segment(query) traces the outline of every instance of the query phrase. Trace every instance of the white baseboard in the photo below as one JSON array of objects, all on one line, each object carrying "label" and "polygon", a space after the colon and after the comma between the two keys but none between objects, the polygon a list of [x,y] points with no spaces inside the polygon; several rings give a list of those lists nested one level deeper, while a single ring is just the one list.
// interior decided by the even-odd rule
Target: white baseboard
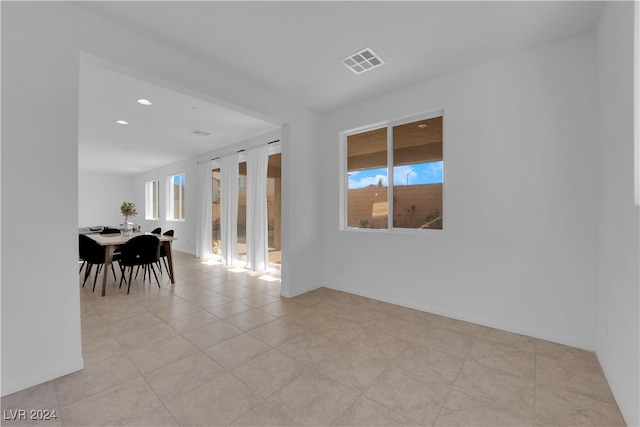
[{"label": "white baseboard", "polygon": [[436,307],[399,300],[391,298],[382,297],[373,293],[361,292],[350,289],[345,289],[338,287],[333,287],[325,286],[326,288],[349,293],[356,295],[413,309],[455,319],[514,333],[540,339],[574,347],[590,351],[595,351],[595,344],[584,342],[571,337],[559,336],[545,333],[538,331],[507,324],[492,321],[467,315],[463,313],[459,313],[440,309]]},{"label": "white baseboard", "polygon": [[82,357],[73,362],[59,367],[55,369],[42,371],[7,382],[5,382],[6,375],[3,375],[1,395],[5,396],[54,379],[84,369],[84,362]]}]

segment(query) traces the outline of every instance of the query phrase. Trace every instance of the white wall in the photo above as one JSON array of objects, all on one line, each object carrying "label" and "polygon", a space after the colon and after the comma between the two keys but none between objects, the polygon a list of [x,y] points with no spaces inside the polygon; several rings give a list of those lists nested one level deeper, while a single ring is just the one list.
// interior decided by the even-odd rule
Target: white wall
[{"label": "white wall", "polygon": [[[594,36],[586,34],[459,72],[372,101],[331,113],[325,120],[324,144],[325,214],[324,282],[326,286],[453,317],[593,350],[595,344],[596,204],[594,193],[598,163],[595,155],[597,107]],[[363,125],[444,108],[444,232],[405,233],[339,231],[339,132]]]},{"label": "white wall", "polygon": [[31,19],[20,12],[35,9],[35,4],[27,6],[8,3],[2,3],[2,156],[1,160],[2,184],[2,387],[3,395],[82,368],[77,260],[78,190],[77,148],[78,130],[78,61],[73,51],[62,47],[69,42],[68,33],[60,31],[61,23],[47,15],[47,7],[43,7],[39,19]]},{"label": "white wall", "polygon": [[[172,244],[172,249],[195,255],[195,230],[197,219],[196,209],[197,205],[196,197],[197,187],[194,181],[197,176],[197,170],[195,162],[181,161],[159,168],[147,173],[136,175],[133,180],[132,187],[134,194],[133,198],[137,206],[142,207],[138,211],[138,215],[135,219],[135,223],[141,225],[141,231],[151,231],[157,227],[161,227],[163,233],[173,228],[176,239]],[[166,219],[167,183],[167,177],[181,173],[185,173],[185,221],[170,221]],[[146,220],[144,211],[145,201],[145,182],[155,179],[159,179],[159,220]]]},{"label": "white wall", "polygon": [[[282,273],[284,295],[295,295],[319,286],[319,259],[322,247],[321,227],[311,226],[321,222],[320,199],[314,196],[319,190],[318,117],[304,108],[218,64],[193,58],[87,13],[70,2],[2,2],[2,212],[2,383],[2,395],[7,394],[82,368],[77,262],[78,193],[79,187],[77,158],[79,63],[83,53],[123,66],[140,73],[188,90],[190,95],[202,94],[288,124],[288,138],[283,138],[283,244],[288,261]],[[33,249],[45,241],[55,242],[55,249],[37,258],[38,268],[33,268]]]},{"label": "white wall", "polygon": [[[128,175],[80,170],[78,180],[78,227],[100,225],[117,226],[124,221],[120,211],[121,204],[125,201],[134,201],[134,193],[133,176]],[[141,203],[137,202],[136,207],[138,215],[129,221],[139,223],[144,217],[144,196]]]},{"label": "white wall", "polygon": [[[173,249],[195,255],[196,235],[198,212],[198,186],[197,179],[198,175],[197,162],[204,161],[243,149],[250,148],[280,138],[280,132],[272,132],[264,135],[237,142],[223,148],[212,150],[184,161],[178,162],[144,173],[135,176],[132,187],[135,191],[136,206],[144,206],[144,182],[159,178],[160,184],[159,195],[160,193],[159,220],[145,220],[143,211],[139,211],[139,218],[136,223],[141,225],[143,231],[150,231],[157,227],[161,227],[163,233],[171,228],[175,231],[174,235],[177,239],[172,244]],[[185,173],[185,221],[166,221],[166,178],[177,173]]]},{"label": "white wall", "polygon": [[596,349],[599,360],[618,403],[628,425],[640,425],[640,346],[639,288],[640,232],[638,207],[634,205],[633,120],[633,2],[610,2],[605,5],[598,27],[597,40],[599,86],[598,137],[599,185],[597,194],[598,224],[598,261]]}]

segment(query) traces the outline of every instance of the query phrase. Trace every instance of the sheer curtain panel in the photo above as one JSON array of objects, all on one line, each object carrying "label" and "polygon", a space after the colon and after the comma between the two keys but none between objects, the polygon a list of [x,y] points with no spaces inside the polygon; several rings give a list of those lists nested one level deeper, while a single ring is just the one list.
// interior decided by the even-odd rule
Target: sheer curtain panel
[{"label": "sheer curtain panel", "polygon": [[246,151],[247,171],[247,268],[256,271],[261,271],[266,270],[268,266],[267,187],[268,148],[267,145],[255,148]]},{"label": "sheer curtain panel", "polygon": [[212,169],[212,161],[203,161],[198,166],[198,213],[196,235],[196,256],[205,261],[209,259],[212,255]]},{"label": "sheer curtain panel", "polygon": [[221,250],[223,263],[226,265],[233,265],[236,261],[238,257],[237,252],[237,226],[238,204],[238,186],[239,174],[238,155],[236,153],[222,158],[220,183],[221,189],[221,212],[220,216],[221,224]]}]

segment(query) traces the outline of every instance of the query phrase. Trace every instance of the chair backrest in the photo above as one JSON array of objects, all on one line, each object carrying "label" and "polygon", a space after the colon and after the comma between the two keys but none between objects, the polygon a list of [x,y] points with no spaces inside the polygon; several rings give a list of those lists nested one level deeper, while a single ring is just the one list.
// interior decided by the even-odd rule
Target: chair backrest
[{"label": "chair backrest", "polygon": [[120,230],[118,229],[106,227],[99,233],[102,234],[120,234]]},{"label": "chair backrest", "polygon": [[[165,247],[163,246],[165,245],[161,245],[160,250],[160,257],[165,257],[167,256]],[[162,234],[165,236],[173,237],[174,235],[174,230],[169,230]]]},{"label": "chair backrest", "polygon": [[79,258],[93,264],[100,264],[104,262],[105,254],[105,248],[97,243],[97,242],[88,236],[80,234],[79,237]]},{"label": "chair backrest", "polygon": [[150,232],[153,234],[161,234],[161,229],[162,228],[158,227],[156,228]]},{"label": "chair backrest", "polygon": [[139,235],[128,240],[122,248],[121,251],[121,258],[120,263],[123,265],[139,265],[157,262],[159,260],[160,244],[158,237],[151,235]]}]

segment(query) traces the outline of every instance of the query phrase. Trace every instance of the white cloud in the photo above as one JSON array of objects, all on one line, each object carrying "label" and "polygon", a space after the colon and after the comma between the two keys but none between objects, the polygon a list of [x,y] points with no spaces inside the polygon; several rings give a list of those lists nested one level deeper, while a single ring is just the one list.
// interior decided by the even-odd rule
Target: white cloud
[{"label": "white cloud", "polygon": [[358,179],[357,175],[352,173],[349,179],[349,184],[348,188],[352,189],[359,188],[363,188],[367,187],[371,185],[377,186],[381,178],[382,180],[383,186],[387,186],[387,176],[378,174],[374,176],[363,176]]}]

